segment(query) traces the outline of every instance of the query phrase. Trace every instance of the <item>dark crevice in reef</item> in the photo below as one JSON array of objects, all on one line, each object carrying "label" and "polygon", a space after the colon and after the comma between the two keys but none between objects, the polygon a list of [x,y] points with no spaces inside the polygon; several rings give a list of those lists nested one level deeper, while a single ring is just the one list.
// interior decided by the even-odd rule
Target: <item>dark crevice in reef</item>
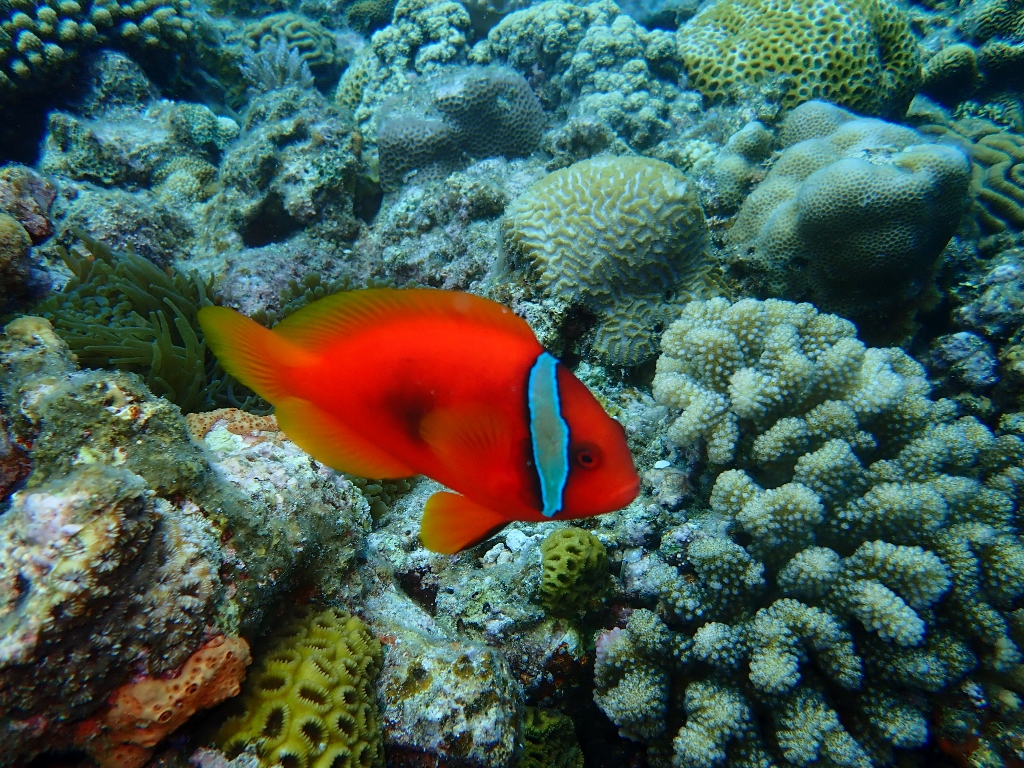
[{"label": "dark crevice in reef", "polygon": [[251,248],[260,247],[285,240],[302,229],[302,225],[290,215],[284,207],[282,197],[278,193],[270,192],[258,210],[247,223],[246,228],[241,232],[245,246]]}]

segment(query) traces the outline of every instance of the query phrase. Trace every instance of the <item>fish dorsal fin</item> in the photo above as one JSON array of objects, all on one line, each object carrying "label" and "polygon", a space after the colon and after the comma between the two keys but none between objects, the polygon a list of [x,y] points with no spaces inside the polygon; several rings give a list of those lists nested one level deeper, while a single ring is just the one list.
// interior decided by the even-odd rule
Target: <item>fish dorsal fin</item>
[{"label": "fish dorsal fin", "polygon": [[429,289],[384,289],[359,290],[337,293],[314,302],[282,320],[273,330],[293,343],[308,349],[321,350],[324,344],[384,322],[404,318],[415,320],[431,317],[441,317],[487,324],[539,345],[529,325],[506,307],[496,302],[464,292]]},{"label": "fish dorsal fin", "polygon": [[420,538],[427,549],[444,554],[453,554],[480,542],[509,522],[508,518],[476,503],[464,496],[444,491],[433,493],[425,505],[421,525]]},{"label": "fish dorsal fin", "polygon": [[331,415],[307,400],[289,397],[276,404],[275,413],[280,428],[302,449],[323,463],[339,471],[368,478],[399,478],[411,476],[418,473],[365,438],[358,435]]},{"label": "fish dorsal fin", "polygon": [[420,423],[419,434],[442,464],[461,475],[468,473],[484,478],[497,467],[504,467],[512,457],[512,446],[510,438],[510,428],[507,417],[496,408],[483,405],[460,405],[447,408],[439,408],[427,414]]}]

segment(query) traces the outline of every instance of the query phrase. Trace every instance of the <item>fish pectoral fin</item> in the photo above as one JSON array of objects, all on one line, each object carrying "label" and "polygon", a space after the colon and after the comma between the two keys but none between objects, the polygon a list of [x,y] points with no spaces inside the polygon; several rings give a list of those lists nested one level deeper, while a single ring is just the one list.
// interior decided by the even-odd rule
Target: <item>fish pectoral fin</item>
[{"label": "fish pectoral fin", "polygon": [[461,495],[445,491],[433,493],[425,505],[420,530],[420,537],[426,549],[445,554],[453,554],[478,543],[508,523],[508,518]]},{"label": "fish pectoral fin", "polygon": [[435,455],[446,467],[460,475],[471,473],[484,478],[496,468],[503,466],[512,456],[509,425],[506,417],[495,408],[484,406],[469,405],[437,409],[427,414],[420,423],[419,432],[421,438],[428,444]]},{"label": "fish pectoral fin", "polygon": [[339,471],[368,478],[400,478],[415,475],[415,471],[366,439],[358,435],[331,415],[307,400],[291,397],[276,403],[275,412],[279,427],[302,449],[319,461]]}]

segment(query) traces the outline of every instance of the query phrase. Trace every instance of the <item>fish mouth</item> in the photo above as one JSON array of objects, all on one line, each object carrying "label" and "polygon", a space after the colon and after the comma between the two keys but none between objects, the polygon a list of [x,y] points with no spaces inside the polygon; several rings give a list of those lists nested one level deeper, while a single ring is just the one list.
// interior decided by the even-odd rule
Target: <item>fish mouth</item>
[{"label": "fish mouth", "polygon": [[611,500],[614,505],[611,509],[616,510],[621,509],[627,506],[639,495],[640,487],[640,480],[639,476],[635,476],[629,483],[625,485],[617,492],[611,495]]}]

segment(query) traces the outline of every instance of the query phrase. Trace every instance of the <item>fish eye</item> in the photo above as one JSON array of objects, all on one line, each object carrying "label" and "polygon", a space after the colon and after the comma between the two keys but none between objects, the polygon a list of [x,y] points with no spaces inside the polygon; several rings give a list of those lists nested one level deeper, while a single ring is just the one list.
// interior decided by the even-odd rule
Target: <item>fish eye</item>
[{"label": "fish eye", "polygon": [[589,443],[585,443],[577,447],[574,452],[574,461],[577,466],[584,469],[595,469],[601,464],[601,453],[599,448],[595,445]]}]

